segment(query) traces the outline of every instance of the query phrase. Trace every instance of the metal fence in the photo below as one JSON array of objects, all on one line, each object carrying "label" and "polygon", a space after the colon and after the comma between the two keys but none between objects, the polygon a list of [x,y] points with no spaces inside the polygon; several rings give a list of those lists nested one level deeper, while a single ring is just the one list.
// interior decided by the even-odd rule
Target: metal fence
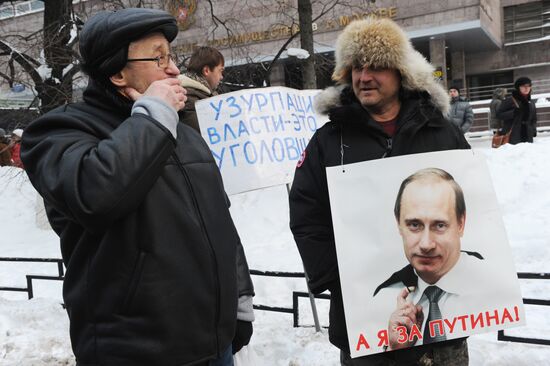
[{"label": "metal fence", "polygon": [[36,280],[45,280],[64,281],[64,271],[63,262],[61,259],[41,258],[2,257],[0,257],[0,262],[14,262],[23,263],[27,262],[34,263],[57,263],[57,276],[31,275],[26,275],[26,279],[27,287],[0,287],[0,291],[23,292],[27,292],[28,296],[28,300],[34,298],[33,283]]},{"label": "metal fence", "polygon": [[[475,104],[471,104],[474,110],[474,121],[470,129],[470,132],[486,131],[490,130],[490,115],[489,108],[490,100],[485,100],[482,102],[476,102]],[[546,104],[544,105],[538,105],[536,109],[537,117],[537,123],[539,132],[541,128],[545,128],[550,126],[550,104]],[[546,99],[550,100],[550,98]]]},{"label": "metal fence", "polygon": [[[544,345],[550,346],[550,339],[531,338],[527,337],[508,336],[504,334],[504,329],[498,332],[497,340],[502,341],[507,341],[520,343],[524,343]],[[518,272],[518,278],[522,279],[550,280],[550,273],[540,273]],[[550,306],[550,300],[538,299],[527,298],[523,298],[523,302],[525,305]]]},{"label": "metal fence", "polygon": [[[64,277],[64,271],[62,259],[40,258],[20,258],[16,257],[6,258],[0,257],[0,262],[18,262],[57,263],[57,276],[31,275],[26,275],[27,281],[27,287],[0,287],[0,291],[23,292],[27,292],[29,299],[33,298],[33,281],[38,280],[46,280],[63,281]],[[259,304],[254,304],[254,309],[262,311],[266,311],[293,314],[293,327],[305,327],[299,323],[299,299],[313,296],[308,292],[292,291],[292,307],[281,307]],[[550,339],[546,339],[512,336],[506,336],[502,330],[498,332],[498,341],[506,341],[550,346]],[[251,269],[250,274],[256,276],[261,276],[281,278],[305,278],[305,274],[301,272],[260,271]],[[518,272],[518,279],[550,280],[550,273]],[[546,306],[550,307],[550,300],[541,299],[523,298],[523,303],[527,305]],[[330,294],[322,294],[314,295],[315,299],[330,300]]]},{"label": "metal fence", "polygon": [[[299,320],[299,298],[309,298],[313,297],[319,299],[330,300],[330,295],[326,294],[319,294],[315,295],[307,292],[292,291],[292,307],[288,308],[284,307],[276,307],[258,304],[254,304],[254,309],[265,311],[269,311],[276,312],[293,314],[293,327],[300,327]],[[251,275],[272,277],[285,278],[301,278],[305,279],[305,273],[301,272],[290,272],[252,270],[249,271]],[[319,329],[319,324],[315,308],[312,309],[316,328]]]},{"label": "metal fence", "polygon": [[[472,101],[475,101],[488,99],[492,99],[493,91],[497,88],[506,88],[509,94],[514,87],[514,83],[497,84],[485,86],[473,87],[465,88],[461,89],[461,95],[465,96]],[[541,80],[532,80],[532,86],[533,94],[539,94],[550,93],[550,79],[543,79]]]}]

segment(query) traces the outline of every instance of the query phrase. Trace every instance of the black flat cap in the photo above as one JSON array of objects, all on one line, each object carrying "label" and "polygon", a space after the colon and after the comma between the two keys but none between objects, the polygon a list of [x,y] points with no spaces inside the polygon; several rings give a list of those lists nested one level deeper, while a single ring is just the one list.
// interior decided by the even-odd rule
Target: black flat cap
[{"label": "black flat cap", "polygon": [[132,42],[154,32],[162,32],[166,38],[170,42],[177,36],[178,30],[175,18],[167,12],[155,9],[137,8],[129,8],[116,11],[103,11],[96,14],[85,23],[80,35],[79,47],[83,62],[82,69],[92,77],[108,77],[120,71],[126,64],[128,45]]}]

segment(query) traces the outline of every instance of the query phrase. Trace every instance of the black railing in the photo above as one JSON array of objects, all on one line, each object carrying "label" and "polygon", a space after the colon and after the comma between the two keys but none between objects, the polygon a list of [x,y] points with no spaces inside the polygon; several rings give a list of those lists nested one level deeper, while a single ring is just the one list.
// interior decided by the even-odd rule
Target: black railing
[{"label": "black railing", "polygon": [[[307,292],[292,291],[292,307],[289,308],[285,307],[275,307],[266,305],[258,304],[253,305],[256,310],[276,312],[293,314],[293,327],[300,327],[299,322],[299,298],[309,298],[310,294]],[[284,278],[305,278],[305,274],[302,272],[292,272],[270,271],[261,271],[250,269],[250,275],[273,277]],[[326,294],[319,294],[317,295],[312,295],[317,299],[321,299],[330,300],[330,295]]]},{"label": "black railing", "polygon": [[[525,343],[543,345],[550,345],[550,339],[531,338],[527,337],[508,336],[504,334],[504,330],[499,330],[497,339],[500,341],[507,341],[521,343]],[[550,280],[550,273],[538,273],[522,272],[518,272],[518,279],[535,279]],[[523,303],[527,305],[550,306],[550,300],[538,299],[527,298],[523,298]]]},{"label": "black railing", "polygon": [[[0,257],[0,262],[52,263],[56,263],[58,272],[57,276],[38,275],[26,275],[27,287],[0,287],[0,291],[21,292],[27,292],[29,299],[33,298],[33,280],[48,280],[63,281],[64,277],[64,269],[62,259],[42,258],[24,258],[14,257],[8,258],[4,257]],[[292,291],[292,307],[280,307],[258,304],[254,304],[254,309],[258,310],[293,314],[293,327],[300,327],[299,320],[299,298],[307,298],[311,295],[307,292]],[[550,345],[550,339],[544,339],[510,336],[505,335],[503,330],[498,331],[498,340],[525,343],[544,345]],[[305,274],[301,272],[262,271],[250,269],[251,275],[284,278],[305,278]],[[533,279],[550,280],[550,273],[517,272],[518,279]],[[550,300],[542,299],[523,298],[523,303],[527,305],[546,306],[550,306]],[[313,295],[317,299],[330,300],[330,294],[324,294]]]},{"label": "black railing", "polygon": [[34,296],[33,284],[33,280],[50,280],[63,281],[64,277],[64,271],[63,262],[61,259],[45,258],[32,258],[10,257],[0,257],[0,262],[7,262],[30,263],[57,263],[58,276],[32,275],[26,275],[26,279],[27,287],[0,287],[0,291],[19,292],[27,292],[28,296],[28,299],[32,299]]}]

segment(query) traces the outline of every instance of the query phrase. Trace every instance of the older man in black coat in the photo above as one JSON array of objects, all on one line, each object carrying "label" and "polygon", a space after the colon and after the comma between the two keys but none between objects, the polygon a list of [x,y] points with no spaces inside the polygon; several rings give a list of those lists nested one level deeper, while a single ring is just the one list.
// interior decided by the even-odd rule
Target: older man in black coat
[{"label": "older man in black coat", "polygon": [[175,19],[164,11],[148,9],[125,9],[115,12],[100,12],[88,20],[81,33],[80,46],[84,69],[91,77],[82,102],[65,105],[44,115],[30,125],[23,136],[22,156],[31,182],[44,198],[50,223],[60,237],[63,259],[67,269],[63,290],[64,301],[70,318],[71,341],[78,365],[215,365],[232,365],[232,352],[248,342],[252,333],[252,303],[253,289],[240,240],[230,215],[220,173],[210,151],[198,133],[179,121],[177,112],[183,108],[187,97],[177,78],[179,71],[171,57],[170,42],[176,37],[178,30]]}]

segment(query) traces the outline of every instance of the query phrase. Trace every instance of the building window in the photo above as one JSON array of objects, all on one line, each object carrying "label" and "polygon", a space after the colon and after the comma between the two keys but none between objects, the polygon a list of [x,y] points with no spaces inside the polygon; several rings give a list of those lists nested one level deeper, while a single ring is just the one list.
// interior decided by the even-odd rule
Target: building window
[{"label": "building window", "polygon": [[550,0],[544,0],[504,8],[504,23],[505,43],[526,41],[545,37],[550,35]]},{"label": "building window", "polygon": [[33,0],[31,1],[27,1],[0,7],[0,19],[12,17],[26,14],[31,12],[42,11],[44,8],[44,2],[37,0]]}]

